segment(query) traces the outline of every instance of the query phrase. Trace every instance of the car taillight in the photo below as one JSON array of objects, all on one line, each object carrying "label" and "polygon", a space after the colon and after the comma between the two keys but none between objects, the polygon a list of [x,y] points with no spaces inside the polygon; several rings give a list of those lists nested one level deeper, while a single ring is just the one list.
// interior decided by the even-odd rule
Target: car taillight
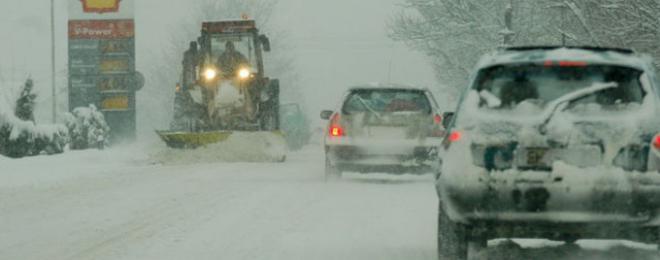
[{"label": "car taillight", "polygon": [[340,125],[339,118],[340,120],[339,114],[334,114],[330,120],[329,135],[333,137],[337,137],[344,136],[344,130],[342,126]]},{"label": "car taillight", "polygon": [[653,147],[658,150],[660,150],[660,134],[656,135],[653,139]]},{"label": "car taillight", "polygon": [[431,131],[431,136],[434,137],[443,137],[445,134],[444,128],[442,125],[442,117],[439,115],[434,115],[433,120],[434,124]]},{"label": "car taillight", "polygon": [[341,127],[337,126],[332,126],[330,130],[330,135],[335,137],[342,136],[343,136],[343,129]]},{"label": "car taillight", "polygon": [[434,123],[437,125],[441,125],[442,121],[442,117],[439,115],[435,115],[434,118]]}]

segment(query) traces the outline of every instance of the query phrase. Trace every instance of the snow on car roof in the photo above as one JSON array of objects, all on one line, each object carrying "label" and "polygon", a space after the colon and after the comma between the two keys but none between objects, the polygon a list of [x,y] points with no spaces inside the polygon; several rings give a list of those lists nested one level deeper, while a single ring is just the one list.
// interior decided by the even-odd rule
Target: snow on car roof
[{"label": "snow on car roof", "polygon": [[427,88],[421,87],[416,87],[408,85],[391,83],[369,83],[367,84],[357,85],[349,88],[349,90],[373,89],[393,89],[414,90],[418,90],[422,91],[427,90]]},{"label": "snow on car roof", "polygon": [[647,69],[651,63],[649,56],[637,54],[631,51],[622,49],[593,48],[579,47],[517,47],[515,48],[505,49],[488,54],[482,57],[477,66],[480,69],[497,65],[524,63],[542,63],[548,61],[577,61],[598,64],[617,65],[641,69]]}]

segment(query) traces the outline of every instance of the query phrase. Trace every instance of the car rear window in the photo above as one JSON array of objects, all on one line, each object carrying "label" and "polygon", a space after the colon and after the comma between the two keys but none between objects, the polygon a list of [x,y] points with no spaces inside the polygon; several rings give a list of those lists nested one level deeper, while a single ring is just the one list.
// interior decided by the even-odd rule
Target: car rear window
[{"label": "car rear window", "polygon": [[[484,92],[489,96],[498,98],[497,106],[489,105],[489,107],[503,109],[512,108],[527,101],[543,105],[575,91],[593,86],[598,83],[616,83],[618,87],[601,91],[577,101],[581,103],[591,103],[606,107],[643,102],[644,92],[640,80],[642,71],[627,67],[608,65],[588,65],[576,62],[553,66],[545,64],[522,64],[499,66],[484,69],[479,74],[474,88],[484,96]],[[482,102],[481,106],[485,106],[487,102]]]},{"label": "car rear window", "polygon": [[351,91],[346,100],[343,107],[343,112],[348,114],[352,113],[369,112],[385,113],[406,112],[420,112],[431,113],[431,105],[424,91],[416,90],[390,89],[360,89]]}]

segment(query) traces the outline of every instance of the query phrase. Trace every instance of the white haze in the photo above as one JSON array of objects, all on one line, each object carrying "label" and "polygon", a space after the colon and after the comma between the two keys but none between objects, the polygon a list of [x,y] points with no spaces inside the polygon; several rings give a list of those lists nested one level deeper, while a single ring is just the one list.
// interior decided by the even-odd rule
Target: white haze
[{"label": "white haze", "polygon": [[[387,36],[387,20],[397,11],[400,0],[337,0],[333,1],[311,0],[280,0],[273,15],[273,28],[282,29],[288,32],[287,39],[293,48],[290,52],[296,56],[296,65],[308,116],[317,124],[318,112],[325,108],[334,108],[341,94],[349,85],[372,82],[388,82],[427,86],[434,89],[435,82],[432,70],[422,54],[411,51],[404,45],[390,40]],[[35,81],[39,99],[36,116],[39,121],[50,122],[51,106],[50,61],[50,39],[49,0],[36,1],[3,1],[0,5],[0,35],[4,36],[0,44],[0,87],[5,88],[19,84],[30,75]],[[158,64],[164,48],[171,43],[172,28],[179,28],[178,24],[197,8],[193,5],[200,0],[173,0],[164,2],[159,0],[140,0],[136,2],[137,50],[137,69],[144,73],[149,73],[149,67]],[[154,96],[170,97],[175,82],[170,86],[156,86],[149,83],[138,93],[138,129],[143,134],[151,134],[154,129],[168,127],[172,103],[163,104],[162,100],[170,100]],[[66,110],[67,26],[66,1],[56,1],[56,55],[57,85],[60,90],[58,98],[60,110]],[[271,36],[271,41],[279,41],[277,37]],[[184,47],[188,44],[183,42],[180,46]]]}]

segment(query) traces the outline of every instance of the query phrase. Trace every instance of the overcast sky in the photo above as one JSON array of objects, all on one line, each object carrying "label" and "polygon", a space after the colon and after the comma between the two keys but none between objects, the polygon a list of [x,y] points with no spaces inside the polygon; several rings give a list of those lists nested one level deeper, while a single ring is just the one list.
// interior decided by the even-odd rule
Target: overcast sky
[{"label": "overcast sky", "polygon": [[[411,51],[402,44],[391,41],[387,36],[386,22],[396,11],[401,0],[280,0],[272,19],[276,27],[286,28],[289,33],[288,39],[296,55],[296,61],[310,115],[317,115],[321,108],[333,108],[342,92],[349,86],[371,82],[392,82],[433,87],[435,80],[425,58],[419,53]],[[4,36],[0,44],[0,82],[19,82],[29,75],[35,79],[41,98],[37,118],[48,118],[50,105],[50,47],[49,0],[34,1],[1,1],[0,6],[0,35]],[[195,0],[137,0],[136,9],[137,43],[137,69],[146,72],[149,65],[157,61],[161,46],[170,39],[170,29],[192,12]],[[56,31],[58,84],[65,85],[66,51],[66,1],[59,0],[56,7]],[[159,87],[147,84],[150,94]],[[148,99],[148,95],[139,95],[138,101]],[[138,113],[151,113],[154,111],[138,111]],[[271,35],[271,41],[279,40]]]}]

